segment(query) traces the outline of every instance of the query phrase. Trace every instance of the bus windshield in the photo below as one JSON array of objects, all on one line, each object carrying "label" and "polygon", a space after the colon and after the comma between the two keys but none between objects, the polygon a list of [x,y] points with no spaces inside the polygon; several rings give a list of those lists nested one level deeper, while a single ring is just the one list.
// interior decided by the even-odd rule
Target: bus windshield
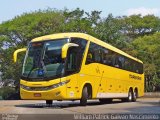
[{"label": "bus windshield", "polygon": [[23,66],[22,74],[22,78],[29,80],[29,79],[33,81],[34,79],[43,80],[53,78],[60,77],[64,70],[64,63],[61,58],[61,52],[62,46],[68,42],[69,42],[69,39],[65,38],[67,39],[47,40],[49,41],[37,42],[33,42],[29,44],[28,51],[27,51]]}]

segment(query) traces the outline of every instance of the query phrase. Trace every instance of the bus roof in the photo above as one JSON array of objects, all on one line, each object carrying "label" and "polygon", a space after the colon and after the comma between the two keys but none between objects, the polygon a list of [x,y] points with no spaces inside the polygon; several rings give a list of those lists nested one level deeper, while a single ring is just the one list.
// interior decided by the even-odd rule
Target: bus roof
[{"label": "bus roof", "polygon": [[116,52],[117,53],[118,53],[132,59],[141,63],[143,63],[142,61],[136,58],[135,58],[119,49],[111,45],[96,38],[87,34],[83,33],[76,33],[72,32],[74,33],[70,32],[72,33],[59,33],[48,35],[43,36],[39,37],[36,38],[31,41],[32,42],[38,42],[52,39],[67,38],[76,37],[85,39],[93,42],[99,45],[109,49]]}]

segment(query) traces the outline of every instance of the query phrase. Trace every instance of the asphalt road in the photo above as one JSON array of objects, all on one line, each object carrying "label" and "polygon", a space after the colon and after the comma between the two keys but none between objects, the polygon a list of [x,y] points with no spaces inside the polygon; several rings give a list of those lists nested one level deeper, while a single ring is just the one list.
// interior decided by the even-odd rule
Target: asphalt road
[{"label": "asphalt road", "polygon": [[[79,105],[79,101],[54,101],[52,106],[46,106],[45,101],[31,100],[10,100],[0,101],[0,113],[1,115],[8,114],[15,114],[33,116],[31,115],[36,114],[37,116],[54,115],[63,116],[61,115],[80,114],[110,114],[134,114],[136,113],[141,114],[145,113],[146,114],[160,114],[160,98],[140,98],[136,101],[138,102],[122,102],[119,100],[115,100],[111,103],[107,104],[100,104],[98,100],[89,100],[87,106],[81,106]],[[14,120],[18,120],[20,119],[16,119]],[[60,118],[58,119],[63,119],[61,118]]]}]

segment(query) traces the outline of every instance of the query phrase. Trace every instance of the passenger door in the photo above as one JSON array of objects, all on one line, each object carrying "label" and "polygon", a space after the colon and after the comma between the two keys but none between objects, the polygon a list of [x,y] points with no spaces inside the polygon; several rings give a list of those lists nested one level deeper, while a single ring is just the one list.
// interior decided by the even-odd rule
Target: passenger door
[{"label": "passenger door", "polygon": [[71,98],[77,98],[77,93],[80,93],[79,86],[79,81],[80,81],[78,73],[79,73],[81,68],[82,62],[84,56],[84,52],[87,44],[87,41],[85,39],[79,38],[71,38],[71,43],[74,43],[79,45],[79,47],[75,48],[70,48],[68,51],[67,64],[66,69],[67,79],[70,79],[70,81],[67,85],[67,96]]},{"label": "passenger door", "polygon": [[67,76],[66,79],[69,80],[69,83],[67,83],[67,97],[70,99],[75,99],[77,96],[77,86],[78,88],[77,83],[77,73],[76,75],[77,69],[77,62],[76,64],[77,59],[76,54],[77,54],[76,49],[78,48],[69,48],[68,50],[68,54],[66,63],[65,74]]}]

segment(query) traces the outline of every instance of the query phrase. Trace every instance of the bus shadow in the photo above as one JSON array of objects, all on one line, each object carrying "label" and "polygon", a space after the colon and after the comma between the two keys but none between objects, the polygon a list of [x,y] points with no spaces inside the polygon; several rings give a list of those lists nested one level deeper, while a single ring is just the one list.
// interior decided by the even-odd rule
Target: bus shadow
[{"label": "bus shadow", "polygon": [[25,104],[15,105],[15,107],[19,107],[30,108],[51,108],[58,109],[65,108],[76,107],[80,107],[95,106],[100,106],[110,104],[114,104],[123,103],[120,101],[114,101],[110,103],[107,103],[103,104],[98,101],[89,101],[86,106],[81,106],[79,101],[66,101],[68,102],[64,101],[62,102],[61,100],[60,102],[56,102],[51,105],[47,105],[44,103],[30,104]]}]

